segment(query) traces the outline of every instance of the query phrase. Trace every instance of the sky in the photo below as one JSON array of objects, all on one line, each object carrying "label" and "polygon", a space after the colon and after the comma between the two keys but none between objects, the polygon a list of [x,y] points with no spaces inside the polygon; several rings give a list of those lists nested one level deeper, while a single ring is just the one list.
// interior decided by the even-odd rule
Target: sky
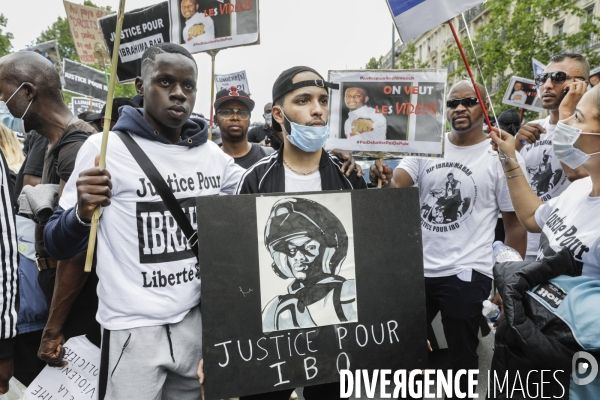
[{"label": "sky", "polygon": [[[252,122],[262,122],[263,106],[271,100],[271,91],[274,81],[281,72],[292,66],[305,65],[314,68],[326,78],[329,70],[362,69],[371,57],[378,57],[387,53],[392,45],[393,21],[385,0],[259,0],[260,18],[260,44],[221,50],[216,57],[215,71],[218,75],[246,70],[251,96],[257,105],[252,115]],[[26,12],[19,1],[2,0],[0,11],[9,20],[5,31],[13,33],[13,50],[19,50],[35,42],[36,37],[60,16],[66,17],[62,0],[28,0]],[[208,117],[210,104],[211,60],[209,54],[199,53],[194,55],[199,67],[197,100],[194,110]],[[161,1],[126,0],[125,11],[148,6]],[[96,5],[118,8],[118,0],[93,0]],[[76,3],[83,3],[83,0],[71,0]]]}]

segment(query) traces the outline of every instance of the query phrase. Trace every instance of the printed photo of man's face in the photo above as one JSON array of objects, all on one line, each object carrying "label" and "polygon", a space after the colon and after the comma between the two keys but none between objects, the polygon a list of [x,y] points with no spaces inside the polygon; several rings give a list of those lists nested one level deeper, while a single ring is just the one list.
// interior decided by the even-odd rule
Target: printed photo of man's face
[{"label": "printed photo of man's face", "polygon": [[368,101],[368,97],[363,89],[354,87],[346,89],[345,96],[345,103],[349,110],[352,111],[364,106]]},{"label": "printed photo of man's face", "polygon": [[197,5],[195,0],[182,0],[181,3],[181,12],[183,16],[186,20],[191,18],[197,11],[199,6]]}]

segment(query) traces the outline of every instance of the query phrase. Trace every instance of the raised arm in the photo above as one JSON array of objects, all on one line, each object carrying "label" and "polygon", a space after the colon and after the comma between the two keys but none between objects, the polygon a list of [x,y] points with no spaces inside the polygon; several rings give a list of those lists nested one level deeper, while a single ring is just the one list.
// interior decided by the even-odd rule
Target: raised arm
[{"label": "raised arm", "polygon": [[497,129],[493,127],[493,131],[489,135],[494,143],[494,147],[498,149],[500,160],[504,165],[503,166],[512,203],[518,218],[527,231],[535,233],[541,232],[541,227],[539,227],[535,220],[535,212],[543,203],[532,190],[525,176],[525,171],[522,170],[517,160],[515,146],[515,138],[505,132],[500,131],[501,137]]}]

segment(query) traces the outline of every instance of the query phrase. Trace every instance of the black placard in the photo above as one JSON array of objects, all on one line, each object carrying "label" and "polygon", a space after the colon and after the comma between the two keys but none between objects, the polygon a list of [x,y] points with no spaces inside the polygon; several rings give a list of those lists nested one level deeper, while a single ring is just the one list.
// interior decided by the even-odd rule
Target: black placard
[{"label": "black placard", "polygon": [[104,72],[95,69],[68,59],[64,59],[64,85],[63,90],[106,101],[108,92],[108,88],[106,82],[106,78]]},{"label": "black placard", "polygon": [[90,108],[90,99],[81,97],[72,97],[72,111],[74,115],[78,115],[86,111],[90,111],[100,114],[106,102],[96,99],[92,99]]},{"label": "black placard", "polygon": [[[426,322],[423,265],[418,188],[345,191],[315,193],[197,197],[200,267],[202,280],[203,348],[206,398],[212,400],[340,381],[338,369],[421,369],[426,368]],[[297,282],[309,285],[308,281],[285,276],[293,273],[277,267],[273,260],[286,252],[309,257],[314,248],[324,249],[332,261],[326,265],[340,264],[339,250],[346,257],[340,270],[330,271],[329,279],[352,282],[356,289],[354,294],[342,291],[341,305],[353,304],[356,312],[354,322],[320,323],[318,327],[277,330],[264,334],[265,321],[271,321],[264,305],[281,280],[292,289]],[[340,313],[333,290],[315,303],[305,302],[305,312],[315,305],[333,304],[338,318],[353,318],[345,309]],[[300,243],[292,231],[304,228],[310,237],[322,236],[318,244]],[[320,204],[310,210],[302,209],[308,199]],[[298,207],[286,222],[281,219],[290,207]],[[277,234],[289,241],[284,247],[274,239]],[[291,314],[301,317],[299,300]],[[347,240],[347,253],[343,244]],[[318,269],[326,263],[318,263]]]},{"label": "black placard", "polygon": [[[141,74],[141,57],[147,48],[158,43],[170,42],[170,26],[168,1],[156,5],[127,12],[124,17],[119,52],[119,59],[117,69],[117,79],[121,83],[133,80]],[[114,14],[97,20],[110,55],[112,58],[117,18]]]}]

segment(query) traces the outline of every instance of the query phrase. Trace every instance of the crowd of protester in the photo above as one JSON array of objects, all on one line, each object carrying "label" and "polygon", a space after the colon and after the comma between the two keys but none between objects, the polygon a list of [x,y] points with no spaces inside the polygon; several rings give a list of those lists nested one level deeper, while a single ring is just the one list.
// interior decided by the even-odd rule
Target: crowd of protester
[{"label": "crowd of protester", "polygon": [[[201,341],[200,280],[195,274],[198,261],[194,225],[177,217],[168,204],[169,195],[150,183],[152,165],[164,176],[201,173],[205,176],[220,176],[220,185],[187,188],[186,197],[245,194],[369,189],[365,178],[349,152],[323,150],[330,133],[328,93],[331,86],[316,70],[301,65],[282,72],[272,87],[272,100],[262,108],[264,123],[249,129],[255,103],[249,94],[234,88],[218,91],[214,101],[216,134],[209,140],[209,121],[193,113],[198,71],[194,58],[183,47],[170,43],[154,45],[144,52],[140,74],[135,83],[136,99],[115,98],[111,116],[86,112],[75,117],[63,101],[59,74],[44,57],[29,51],[0,57],[0,229],[2,313],[0,319],[0,394],[6,392],[12,375],[27,387],[46,365],[65,366],[63,345],[68,339],[82,334],[101,349],[98,399],[199,399],[204,378]],[[460,81],[448,91],[445,115],[451,129],[445,136],[445,162],[465,167],[479,197],[469,205],[459,169],[433,168],[440,160],[406,157],[393,169],[377,160],[368,172],[370,182],[381,180],[383,188],[419,186],[422,214],[428,217],[435,211],[440,222],[454,222],[470,206],[470,215],[452,232],[422,228],[425,295],[428,324],[440,313],[448,346],[450,370],[490,368],[479,364],[477,352],[484,300],[490,298],[504,310],[497,324],[493,370],[526,373],[548,365],[568,371],[560,379],[569,390],[551,389],[556,398],[591,398],[599,386],[589,386],[584,396],[569,384],[570,359],[579,350],[594,352],[600,347],[600,317],[592,305],[599,300],[600,248],[594,218],[600,194],[600,89],[589,86],[590,67],[581,54],[556,54],[536,81],[548,117],[524,124],[513,109],[499,116],[499,127],[485,133],[484,109],[470,81]],[[160,267],[163,275],[183,272],[185,283],[148,289],[144,273],[152,271],[140,259],[136,206],[139,201],[163,203],[187,237],[174,257],[154,260],[152,268]],[[527,275],[529,286],[563,276],[580,277],[569,300],[581,316],[570,323],[587,336],[585,342],[553,332],[552,322],[523,325],[522,305],[514,295],[516,282]],[[517,267],[492,266],[492,245],[498,221],[503,225],[503,242],[520,253],[524,261]],[[87,274],[83,269],[93,213],[102,206],[93,271]],[[306,387],[302,394],[308,399],[339,399],[339,382]],[[97,167],[102,135],[95,134],[110,122],[107,168]],[[289,399],[293,389],[241,397],[245,399]],[[433,192],[444,192],[434,206],[427,202]],[[19,145],[14,132],[26,133],[25,144]],[[568,230],[555,229],[557,217]],[[466,375],[459,385],[466,392]]]}]

